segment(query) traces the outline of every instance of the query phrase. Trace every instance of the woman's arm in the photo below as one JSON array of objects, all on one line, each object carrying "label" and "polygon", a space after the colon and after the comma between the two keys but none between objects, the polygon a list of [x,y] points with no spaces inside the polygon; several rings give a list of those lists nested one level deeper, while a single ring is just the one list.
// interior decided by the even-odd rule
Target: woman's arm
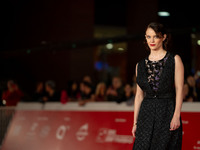
[{"label": "woman's arm", "polygon": [[184,67],[181,59],[179,55],[176,55],[175,58],[175,81],[176,97],[176,105],[175,109],[174,116],[180,117],[181,110],[183,99],[183,94],[184,78]]},{"label": "woman's arm", "polygon": [[[133,137],[135,137],[136,125],[137,121],[140,108],[141,103],[144,97],[143,91],[142,90],[137,83],[136,88],[136,93],[134,103],[134,123],[132,131]],[[137,75],[137,71],[138,63],[136,66],[136,77]]]},{"label": "woman's arm", "polygon": [[139,86],[137,84],[136,93],[134,104],[134,123],[137,123],[137,120],[140,107],[142,101],[144,96],[143,97],[143,92]]},{"label": "woman's arm", "polygon": [[[144,96],[143,93],[142,89],[140,88],[138,84],[136,86],[136,94],[134,102],[134,123],[137,123],[137,120],[140,107],[142,101]],[[137,75],[137,69],[138,63],[136,66],[136,77]]]},{"label": "woman's arm", "polygon": [[169,130],[174,130],[178,128],[180,125],[180,116],[181,110],[183,99],[183,95],[184,79],[184,67],[181,59],[179,55],[176,55],[175,58],[175,81],[176,97],[176,104],[174,113],[170,126],[171,129]]}]

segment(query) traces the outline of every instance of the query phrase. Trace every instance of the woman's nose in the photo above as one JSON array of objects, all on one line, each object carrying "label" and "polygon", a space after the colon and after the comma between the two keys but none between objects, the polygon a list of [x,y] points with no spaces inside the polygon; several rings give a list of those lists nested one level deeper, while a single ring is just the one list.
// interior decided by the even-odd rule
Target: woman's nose
[{"label": "woman's nose", "polygon": [[154,38],[152,37],[150,40],[151,44],[152,43],[154,42]]}]

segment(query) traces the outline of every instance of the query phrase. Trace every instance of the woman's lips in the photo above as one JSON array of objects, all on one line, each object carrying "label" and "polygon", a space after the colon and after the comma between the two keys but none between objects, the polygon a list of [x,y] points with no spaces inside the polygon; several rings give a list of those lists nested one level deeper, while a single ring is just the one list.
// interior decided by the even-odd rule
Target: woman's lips
[{"label": "woman's lips", "polygon": [[150,44],[150,46],[155,46],[155,44]]}]

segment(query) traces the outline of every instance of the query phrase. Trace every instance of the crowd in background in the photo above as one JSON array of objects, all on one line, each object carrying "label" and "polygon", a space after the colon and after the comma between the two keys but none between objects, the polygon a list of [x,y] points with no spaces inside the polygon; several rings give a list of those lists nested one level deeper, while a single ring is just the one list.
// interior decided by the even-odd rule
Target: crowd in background
[{"label": "crowd in background", "polygon": [[[108,101],[113,101],[118,103],[125,102],[129,105],[133,105],[136,92],[136,78],[134,75],[132,84],[122,82],[121,78],[116,76],[112,78],[112,82],[108,85],[104,82],[100,82],[95,85],[92,81],[90,76],[84,76],[81,82],[73,81],[69,81],[67,87],[60,91],[57,90],[55,81],[51,80],[45,82],[40,82],[36,83],[35,91],[30,95],[32,101],[44,103],[47,102],[60,102],[64,104],[71,101],[77,101],[81,107],[82,106],[89,102]],[[200,71],[197,71],[194,75],[190,75],[185,78],[183,93],[184,93],[183,97],[183,101],[186,102],[200,101]],[[24,100],[24,95],[23,91],[19,88],[18,84],[12,80],[8,80],[7,83],[7,88],[3,90],[1,88],[1,101],[2,99],[1,105],[8,106],[16,106],[19,101]]]},{"label": "crowd in background", "polygon": [[130,84],[126,84],[124,85],[122,81],[119,77],[114,77],[113,76],[111,85],[107,86],[105,82],[99,82],[96,86],[92,81],[92,80],[90,76],[84,76],[81,82],[79,83],[76,81],[69,81],[66,89],[64,89],[58,92],[56,89],[56,85],[54,81],[50,80],[44,83],[43,85],[43,82],[38,82],[37,84],[35,93],[33,95],[33,99],[37,101],[44,102],[51,101],[59,101],[64,104],[70,101],[76,101],[82,106],[86,104],[87,102],[102,101],[114,101],[118,103],[125,101],[129,104],[133,104],[135,92],[136,90],[134,86]]},{"label": "crowd in background", "polygon": [[199,101],[200,103],[200,71],[197,71],[194,75],[190,75],[186,77],[184,84],[183,92],[184,94],[183,100],[188,102]]},{"label": "crowd in background", "polygon": [[[70,101],[76,101],[82,106],[86,104],[87,102],[104,101],[114,101],[118,103],[120,103],[126,101],[128,105],[133,105],[134,101],[135,91],[136,93],[135,79],[132,84],[127,84],[129,83],[124,84],[121,79],[121,78],[116,76],[112,78],[112,81],[110,85],[108,85],[104,82],[99,82],[99,83],[95,85],[92,81],[91,77],[89,76],[84,76],[81,82],[73,81],[69,81],[66,88],[58,91],[56,87],[56,82],[52,80],[49,80],[45,82],[37,82],[36,85],[35,90],[31,95],[31,101],[39,102],[43,103],[48,102],[60,102],[64,104]],[[10,79],[7,83],[7,88],[1,92],[2,98],[2,105],[11,106],[15,106],[20,100],[26,101],[24,97],[24,93],[22,91],[19,87],[17,83]]]}]

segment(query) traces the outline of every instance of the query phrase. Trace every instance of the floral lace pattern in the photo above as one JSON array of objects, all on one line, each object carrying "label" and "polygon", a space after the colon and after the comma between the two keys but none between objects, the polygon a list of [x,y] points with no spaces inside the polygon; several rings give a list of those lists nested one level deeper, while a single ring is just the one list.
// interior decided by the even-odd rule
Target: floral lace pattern
[{"label": "floral lace pattern", "polygon": [[168,51],[165,56],[160,60],[156,61],[152,61],[148,59],[148,56],[145,60],[146,67],[148,76],[148,82],[155,93],[156,91],[157,93],[159,86],[159,82],[161,75],[163,69],[166,61],[168,57]]}]

